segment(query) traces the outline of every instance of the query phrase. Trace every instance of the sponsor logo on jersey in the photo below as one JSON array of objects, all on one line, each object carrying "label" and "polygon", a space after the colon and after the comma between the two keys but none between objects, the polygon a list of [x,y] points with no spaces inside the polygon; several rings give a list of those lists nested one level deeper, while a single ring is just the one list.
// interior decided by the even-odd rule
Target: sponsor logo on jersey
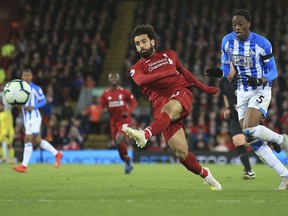
[{"label": "sponsor logo on jersey", "polygon": [[119,107],[124,106],[124,101],[123,100],[121,101],[110,101],[108,104],[108,106],[109,108],[114,107]]}]

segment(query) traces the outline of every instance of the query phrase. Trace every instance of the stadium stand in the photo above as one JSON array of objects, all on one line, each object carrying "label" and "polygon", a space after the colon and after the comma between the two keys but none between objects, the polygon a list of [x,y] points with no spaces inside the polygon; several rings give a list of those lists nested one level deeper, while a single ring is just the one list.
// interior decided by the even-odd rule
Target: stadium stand
[{"label": "stadium stand", "polygon": [[[184,66],[190,70],[202,81],[211,85],[218,85],[218,81],[204,76],[204,72],[207,67],[219,65],[220,59],[220,47],[222,36],[231,31],[231,12],[237,8],[248,8],[252,14],[252,30],[261,33],[272,42],[279,73],[279,78],[274,82],[273,97],[267,117],[263,123],[271,128],[276,129],[281,133],[288,133],[288,91],[287,87],[288,69],[288,2],[281,0],[242,0],[236,1],[216,0],[212,1],[208,0],[129,0],[109,0],[105,1],[97,0],[62,0],[42,1],[24,0],[17,3],[19,7],[15,9],[16,13],[10,29],[6,39],[15,46],[15,51],[7,58],[1,57],[1,67],[5,70],[6,80],[18,77],[21,69],[26,66],[30,66],[34,72],[37,78],[35,82],[42,86],[46,94],[48,103],[43,110],[45,129],[43,133],[51,137],[61,137],[64,146],[67,141],[69,132],[72,127],[72,121],[65,122],[69,115],[80,119],[81,126],[76,126],[82,138],[76,135],[80,148],[85,148],[85,140],[89,148],[98,148],[92,143],[101,136],[89,136],[87,126],[88,122],[86,116],[76,116],[75,107],[86,105],[93,97],[91,90],[96,87],[107,85],[107,74],[112,71],[122,71],[123,85],[132,90],[138,100],[140,105],[135,114],[135,124],[143,128],[150,119],[149,106],[137,87],[132,82],[128,71],[137,58],[134,47],[128,44],[128,35],[133,26],[143,23],[149,23],[155,26],[160,35],[159,49],[174,49],[179,55]],[[222,115],[222,98],[218,95],[207,95],[194,88],[194,110],[185,123],[187,136],[190,140],[189,147],[193,150],[199,148],[212,151],[218,148],[221,138],[226,137],[227,127]],[[15,110],[17,130],[21,133],[21,114]],[[102,140],[109,140],[109,130],[104,126]],[[165,149],[160,138],[158,144],[161,149]],[[229,139],[225,145],[226,149],[230,150]],[[79,100],[79,94],[83,94],[84,100]],[[49,127],[51,119],[56,122]],[[102,142],[99,148],[106,148]],[[17,139],[21,139],[21,134],[18,134]],[[5,44],[3,40],[1,47]]]}]

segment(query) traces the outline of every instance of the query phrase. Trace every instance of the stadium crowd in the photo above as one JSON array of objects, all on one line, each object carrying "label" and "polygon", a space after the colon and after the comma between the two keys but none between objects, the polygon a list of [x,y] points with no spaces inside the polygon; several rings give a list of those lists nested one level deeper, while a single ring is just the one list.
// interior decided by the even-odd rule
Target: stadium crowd
[{"label": "stadium crowd", "polygon": [[[10,55],[1,55],[1,68],[5,71],[6,81],[20,76],[20,70],[27,66],[31,68],[36,78],[34,82],[43,87],[48,103],[43,109],[43,137],[59,149],[85,149],[85,141],[89,133],[89,116],[79,114],[74,111],[82,87],[94,88],[100,85],[99,80],[106,52],[109,47],[109,40],[112,24],[116,17],[117,0],[84,0],[39,1],[25,0],[20,3],[17,14],[17,18],[13,21],[6,45],[10,44],[14,49]],[[243,0],[233,1],[217,0],[213,1],[205,0],[148,0],[142,1],[138,0],[136,8],[133,25],[149,23],[155,26],[160,38],[159,49],[171,49],[175,50],[184,66],[194,73],[197,78],[209,85],[218,85],[218,81],[213,78],[209,78],[204,75],[205,68],[219,64],[221,38],[232,30],[231,21],[231,14],[235,8],[246,8],[251,11],[253,23],[251,30],[262,34],[272,42],[279,75],[274,84],[273,95],[268,115],[264,124],[275,131],[281,133],[288,133],[288,89],[287,85],[288,71],[288,2],[283,0]],[[193,112],[189,115],[185,122],[187,136],[190,150],[231,151],[234,147],[228,129],[228,122],[223,119],[223,98],[220,94],[209,95],[193,88],[194,101]],[[138,100],[143,99],[140,92],[129,76],[130,67],[138,58],[132,45],[127,48],[127,54],[123,67],[122,76],[123,86],[131,89]],[[138,107],[133,120],[136,127],[144,127],[150,120],[149,107]],[[15,126],[16,133],[15,142],[19,146],[23,137],[23,129],[20,109],[14,108]],[[145,150],[161,151],[167,148],[161,136],[155,136]],[[108,134],[110,131],[101,131]]]}]

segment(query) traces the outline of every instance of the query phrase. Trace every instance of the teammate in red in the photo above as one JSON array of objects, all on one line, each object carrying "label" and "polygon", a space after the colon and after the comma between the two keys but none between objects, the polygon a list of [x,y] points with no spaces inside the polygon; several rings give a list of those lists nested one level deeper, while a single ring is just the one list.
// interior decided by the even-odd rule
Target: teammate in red
[{"label": "teammate in red", "polygon": [[125,164],[125,173],[128,174],[132,171],[133,167],[131,164],[130,158],[128,154],[127,146],[125,142],[125,133],[122,129],[123,125],[130,125],[132,119],[131,114],[137,106],[138,104],[131,92],[119,86],[120,77],[118,73],[114,74],[110,73],[108,77],[111,87],[106,89],[101,96],[100,101],[101,108],[104,109],[106,106],[110,116],[110,125],[112,138],[117,146],[119,153],[120,157]]},{"label": "teammate in red", "polygon": [[138,25],[133,30],[131,34],[131,41],[142,58],[132,66],[130,74],[135,83],[139,85],[144,95],[148,98],[152,105],[154,121],[147,127],[143,130],[136,130],[129,127],[124,127],[123,130],[132,138],[136,141],[137,146],[143,148],[146,144],[149,138],[156,134],[161,132],[165,140],[174,152],[181,163],[190,171],[197,175],[200,175],[212,190],[222,190],[220,183],[213,177],[209,169],[203,167],[198,163],[194,154],[188,151],[188,147],[184,131],[184,127],[182,120],[191,112],[192,106],[192,94],[189,88],[194,86],[209,94],[214,94],[218,92],[217,88],[208,86],[202,83],[189,71],[182,66],[175,52],[171,50],[157,51],[155,47],[158,37],[152,25]]}]

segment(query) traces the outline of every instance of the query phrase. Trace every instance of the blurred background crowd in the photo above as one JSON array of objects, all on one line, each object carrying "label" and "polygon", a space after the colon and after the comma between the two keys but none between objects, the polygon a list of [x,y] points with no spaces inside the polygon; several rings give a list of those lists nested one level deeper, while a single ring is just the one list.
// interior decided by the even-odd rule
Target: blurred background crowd
[{"label": "blurred background crowd", "polygon": [[[205,76],[204,72],[207,67],[219,66],[221,54],[220,50],[221,40],[224,35],[232,31],[231,17],[234,9],[245,8],[251,12],[252,18],[251,30],[261,34],[270,40],[273,46],[273,51],[277,64],[279,76],[274,82],[273,95],[268,115],[263,124],[279,133],[288,133],[288,89],[287,85],[288,71],[288,1],[282,0],[237,0],[233,1],[221,0],[99,0],[12,0],[8,2],[1,0],[0,4],[4,4],[6,9],[13,12],[13,16],[2,15],[0,28],[2,33],[7,32],[1,38],[0,81],[2,86],[9,80],[20,77],[20,71],[25,67],[30,67],[34,74],[34,82],[42,87],[46,96],[47,104],[42,110],[43,118],[43,126],[42,137],[53,144],[58,149],[114,148],[110,138],[109,123],[109,116],[105,114],[99,117],[99,97],[101,90],[109,86],[107,73],[118,71],[121,76],[121,86],[131,90],[140,104],[133,115],[133,123],[135,127],[144,128],[151,120],[150,106],[143,97],[138,87],[134,84],[129,75],[130,67],[134,64],[138,57],[133,46],[129,42],[129,34],[133,27],[138,24],[148,23],[154,26],[160,37],[158,49],[172,49],[176,51],[184,67],[193,72],[198,79],[207,84],[217,86],[219,81]],[[223,99],[221,94],[209,95],[193,88],[194,102],[193,111],[185,121],[186,130],[190,151],[233,151],[234,147],[228,129],[228,123],[223,117]],[[23,140],[22,112],[18,107],[13,107],[13,113],[16,132],[14,146],[21,149]],[[164,151],[168,148],[160,135],[152,138],[145,151]]]}]

